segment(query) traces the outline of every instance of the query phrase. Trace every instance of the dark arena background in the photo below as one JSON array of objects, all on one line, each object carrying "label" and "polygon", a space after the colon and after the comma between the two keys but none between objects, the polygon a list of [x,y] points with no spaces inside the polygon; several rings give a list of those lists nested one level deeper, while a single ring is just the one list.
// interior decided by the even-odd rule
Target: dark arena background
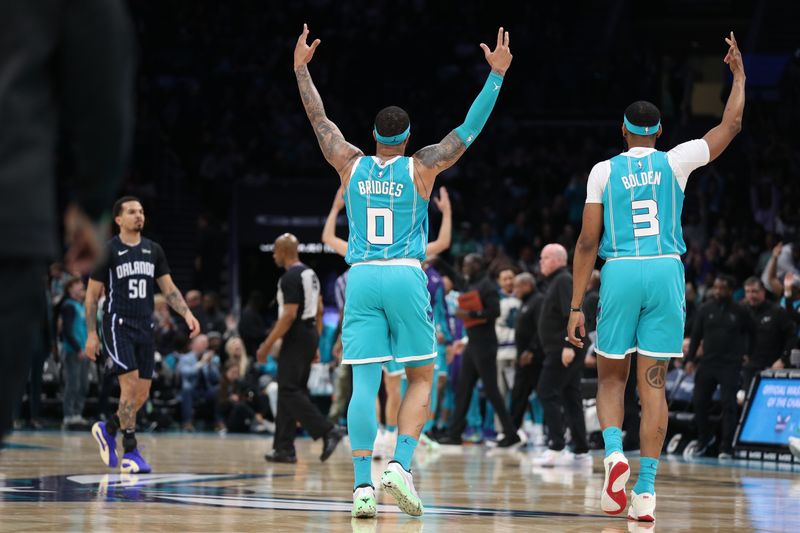
[{"label": "dark arena background", "polygon": [[[475,531],[800,531],[800,3],[789,0],[726,0],[523,2],[399,0],[160,0],[40,0],[9,0],[0,7],[0,35],[19,36],[0,44],[0,229],[0,279],[5,288],[0,344],[3,436],[0,451],[0,531],[351,531],[355,533]],[[409,157],[461,125],[491,71],[479,43],[494,49],[499,27],[507,31],[513,58],[487,122],[461,159],[437,176],[429,208],[429,239],[448,241],[426,263],[439,354],[430,416],[409,464],[425,515],[407,516],[381,478],[391,459],[404,463],[395,415],[401,379],[385,374],[377,397],[378,429],[371,470],[378,518],[353,518],[353,389],[359,381],[342,340],[344,301],[365,285],[344,288],[347,265],[324,226],[346,241],[357,224],[346,217],[353,205],[330,214],[341,179],[323,154],[301,98],[292,56],[305,22],[319,45],[307,66],[328,117],[367,158],[377,152],[373,129],[379,109],[396,104],[410,116]],[[739,81],[725,61],[733,31],[746,73],[741,130],[718,158],[690,172],[680,221],[687,251],[680,255],[686,288],[671,301],[685,313],[682,355],[637,376],[635,364],[616,398],[625,408],[621,446],[630,462],[630,491],[648,460],[640,450],[655,437],[641,413],[645,386],[665,389],[668,411],[657,475],[658,515],[626,521],[627,505],[612,515],[601,510],[618,486],[607,483],[604,462],[611,438],[598,415],[598,330],[608,292],[628,293],[633,285],[603,289],[597,273],[581,301],[588,349],[572,349],[566,334],[569,301],[528,314],[536,293],[552,299],[550,253],[565,249],[564,275],[576,272],[587,192],[593,166],[627,151],[622,115],[631,103],[645,99],[659,108],[662,131],[655,148],[665,152],[726,123]],[[482,265],[500,310],[485,325],[497,338],[473,391],[458,395],[471,345],[460,320],[484,316],[483,305],[457,317],[458,293],[473,292],[472,260]],[[26,159],[53,161],[22,177],[14,158],[44,138],[57,139]],[[134,324],[116,306],[126,298],[147,303]],[[132,101],[127,121],[102,111],[109,100]],[[492,397],[496,389],[521,442],[509,435]],[[59,236],[58,246],[38,245],[34,227]],[[114,55],[127,26],[135,54]],[[96,361],[87,355],[94,320],[100,335]],[[156,242],[163,251],[174,286],[164,285]],[[108,73],[120,73],[106,93],[91,84]],[[109,444],[115,428],[120,465],[108,465]],[[352,343],[382,346],[384,341],[363,330]],[[125,242],[143,214],[142,245]],[[317,278],[293,271],[292,249]],[[136,442],[152,473],[128,456]],[[146,273],[151,260],[156,274],[135,283],[120,278]],[[556,337],[555,356],[541,344],[548,335]],[[46,272],[47,303],[40,310],[41,282]],[[105,120],[92,142],[80,137]],[[31,123],[41,124],[46,136],[29,135]],[[132,198],[116,213],[111,206],[121,197]],[[186,316],[196,317],[201,332],[196,336]],[[146,356],[154,370],[141,376]],[[298,316],[280,318],[294,304]],[[105,26],[95,22],[116,9]]]}]

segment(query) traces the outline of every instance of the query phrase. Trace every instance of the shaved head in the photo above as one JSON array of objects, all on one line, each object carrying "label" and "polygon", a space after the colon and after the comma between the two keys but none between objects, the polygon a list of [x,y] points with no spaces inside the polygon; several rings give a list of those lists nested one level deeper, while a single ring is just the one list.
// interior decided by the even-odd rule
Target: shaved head
[{"label": "shaved head", "polygon": [[299,243],[297,238],[293,234],[285,233],[277,238],[274,244],[273,256],[277,265],[282,268],[298,261],[298,249]]}]

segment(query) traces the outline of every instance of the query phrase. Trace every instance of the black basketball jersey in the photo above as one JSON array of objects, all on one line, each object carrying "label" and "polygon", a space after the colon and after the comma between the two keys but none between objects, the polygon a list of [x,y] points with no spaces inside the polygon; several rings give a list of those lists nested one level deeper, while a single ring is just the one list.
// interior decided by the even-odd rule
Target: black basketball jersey
[{"label": "black basketball jersey", "polygon": [[164,252],[160,245],[144,237],[137,246],[127,246],[117,235],[106,244],[107,252],[105,261],[91,274],[91,278],[104,284],[106,288],[106,298],[104,308],[105,315],[110,317],[149,318],[153,315],[155,286],[155,280],[162,276],[171,273]]}]

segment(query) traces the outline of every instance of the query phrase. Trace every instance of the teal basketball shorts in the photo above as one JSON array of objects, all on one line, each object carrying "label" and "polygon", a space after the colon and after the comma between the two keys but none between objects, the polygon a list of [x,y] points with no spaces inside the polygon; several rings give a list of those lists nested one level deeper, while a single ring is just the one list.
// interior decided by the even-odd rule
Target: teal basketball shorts
[{"label": "teal basketball shorts", "polygon": [[349,272],[346,293],[342,335],[344,364],[359,364],[379,362],[394,362],[387,371],[396,372],[406,366],[417,367],[432,363],[437,355],[433,313],[427,288],[427,277],[416,260],[401,259],[360,263],[354,264]]},{"label": "teal basketball shorts", "polygon": [[597,325],[597,338],[596,351],[599,355],[613,359],[622,359],[629,353],[637,352],[641,355],[658,358],[682,357],[682,347],[686,312],[684,268],[679,256],[664,256],[653,258],[622,258],[608,260],[602,269]]}]

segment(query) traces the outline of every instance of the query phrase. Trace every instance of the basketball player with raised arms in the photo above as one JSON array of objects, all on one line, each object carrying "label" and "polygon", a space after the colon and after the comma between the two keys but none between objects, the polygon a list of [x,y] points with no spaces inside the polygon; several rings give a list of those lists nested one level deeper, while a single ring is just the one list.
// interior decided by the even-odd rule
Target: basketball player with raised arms
[{"label": "basketball player with raised arms", "polygon": [[410,118],[403,109],[393,106],[382,109],[376,116],[373,132],[376,143],[376,155],[368,156],[345,140],[337,126],[326,116],[322,100],[311,79],[307,65],[320,43],[318,39],[307,45],[308,29],[305,25],[294,50],[294,68],[303,104],[325,158],[336,170],[341,178],[349,226],[349,235],[346,260],[351,266],[346,292],[343,331],[343,363],[353,365],[353,391],[347,418],[355,476],[352,515],[358,518],[371,518],[377,514],[371,470],[372,450],[378,427],[375,406],[384,362],[393,360],[405,366],[408,388],[399,410],[397,443],[393,459],[381,476],[382,486],[396,501],[401,510],[412,516],[423,515],[423,505],[414,487],[411,471],[411,460],[430,408],[434,363],[437,356],[435,332],[426,276],[421,267],[428,241],[428,204],[437,175],[456,163],[478,136],[489,117],[512,59],[509,46],[509,33],[499,28],[495,50],[480,44],[491,70],[483,87],[468,112],[463,124],[452,131],[439,143],[423,148],[410,157],[404,156],[410,135]]},{"label": "basketball player with raised arms", "polygon": [[724,59],[733,74],[732,88],[720,123],[702,138],[685,142],[666,152],[656,150],[655,145],[662,132],[660,113],[655,105],[644,101],[635,102],[626,109],[621,130],[629,151],[595,165],[589,176],[582,229],[575,251],[573,293],[567,330],[570,342],[581,348],[585,332],[582,302],[597,255],[604,259],[597,323],[598,384],[597,407],[605,444],[605,479],[601,495],[601,507],[607,514],[621,514],[627,505],[626,484],[631,471],[623,453],[621,428],[624,414],[624,399],[631,354],[637,352],[637,382],[642,411],[640,435],[641,455],[639,478],[631,493],[630,519],[651,522],[655,520],[656,495],[654,485],[660,453],[666,433],[668,410],[665,395],[665,379],[669,359],[681,357],[685,315],[685,293],[684,270],[680,257],[686,250],[681,227],[681,215],[685,189],[690,173],[720,156],[741,129],[745,97],[745,76],[742,58],[732,32],[725,40],[730,47]]}]

